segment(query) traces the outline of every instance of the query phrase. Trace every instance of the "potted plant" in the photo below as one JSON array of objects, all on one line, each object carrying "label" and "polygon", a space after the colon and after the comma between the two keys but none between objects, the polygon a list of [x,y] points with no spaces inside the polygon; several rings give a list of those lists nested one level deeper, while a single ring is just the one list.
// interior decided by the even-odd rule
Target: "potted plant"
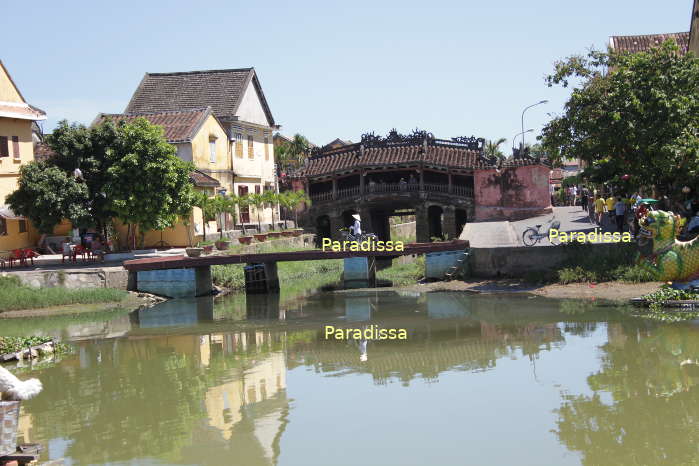
[{"label": "potted plant", "polygon": [[267,236],[267,234],[263,233],[258,233],[253,235],[256,240],[260,242],[264,242],[266,240]]},{"label": "potted plant", "polygon": [[[231,207],[231,200],[223,196],[217,196],[214,200],[214,210],[217,217],[221,216],[221,215],[230,211]],[[220,234],[219,239],[215,241],[215,245],[218,250],[225,250],[229,249],[231,242],[228,238],[224,238],[224,223],[221,219],[221,224],[219,232]]]},{"label": "potted plant", "polygon": [[188,257],[200,257],[204,251],[204,249],[200,247],[186,247],[185,250]]},{"label": "potted plant", "polygon": [[292,230],[285,230],[281,232],[281,233],[283,237],[290,237],[294,236],[294,231]]},{"label": "potted plant", "polygon": [[251,236],[240,236],[242,237],[238,237],[238,241],[242,244],[246,245],[251,244],[253,237]]},{"label": "potted plant", "polygon": [[198,243],[198,246],[203,249],[204,254],[205,253],[209,253],[213,251],[214,243],[213,241],[203,241]]},{"label": "potted plant", "polygon": [[282,232],[274,231],[270,231],[272,232],[268,232],[267,235],[268,237],[274,239],[278,238],[282,236]]}]

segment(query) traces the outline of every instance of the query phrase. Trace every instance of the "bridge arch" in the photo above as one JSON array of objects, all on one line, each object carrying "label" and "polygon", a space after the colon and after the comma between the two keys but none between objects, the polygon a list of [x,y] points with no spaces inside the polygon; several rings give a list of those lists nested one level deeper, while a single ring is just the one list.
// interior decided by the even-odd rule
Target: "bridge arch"
[{"label": "bridge arch", "polygon": [[427,208],[428,226],[429,238],[431,239],[434,237],[439,238],[443,238],[443,224],[444,210],[442,206],[436,205],[432,205]]}]

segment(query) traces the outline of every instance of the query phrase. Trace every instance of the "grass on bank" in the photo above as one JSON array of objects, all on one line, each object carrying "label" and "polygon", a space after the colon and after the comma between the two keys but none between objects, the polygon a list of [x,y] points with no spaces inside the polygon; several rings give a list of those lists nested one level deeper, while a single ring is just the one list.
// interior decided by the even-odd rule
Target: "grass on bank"
[{"label": "grass on bank", "polygon": [[618,281],[630,283],[655,281],[648,271],[635,264],[636,253],[636,244],[620,244],[612,249],[603,251],[590,244],[582,244],[572,243],[558,247],[567,248],[569,255],[568,259],[556,269],[549,272],[530,273],[525,278],[528,282],[539,283],[557,283],[561,284]]},{"label": "grass on bank", "polygon": [[75,304],[90,304],[122,302],[128,295],[128,291],[106,288],[68,289],[62,287],[48,288],[34,288],[22,285],[18,277],[12,276],[2,276],[0,280],[0,312],[14,310],[34,309]]}]

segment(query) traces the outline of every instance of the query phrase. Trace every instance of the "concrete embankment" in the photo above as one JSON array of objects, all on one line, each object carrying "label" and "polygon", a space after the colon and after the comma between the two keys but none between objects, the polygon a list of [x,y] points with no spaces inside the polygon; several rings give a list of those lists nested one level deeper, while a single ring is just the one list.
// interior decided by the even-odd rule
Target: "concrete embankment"
[{"label": "concrete embankment", "polygon": [[[564,246],[524,247],[499,247],[485,248],[471,247],[469,253],[469,276],[486,278],[501,277],[520,277],[533,272],[543,272],[555,269],[568,261],[581,254],[580,247],[564,245]],[[592,244],[586,245],[586,254],[591,254],[601,259],[616,253],[619,247],[624,247],[617,243],[609,243],[605,244]]]}]

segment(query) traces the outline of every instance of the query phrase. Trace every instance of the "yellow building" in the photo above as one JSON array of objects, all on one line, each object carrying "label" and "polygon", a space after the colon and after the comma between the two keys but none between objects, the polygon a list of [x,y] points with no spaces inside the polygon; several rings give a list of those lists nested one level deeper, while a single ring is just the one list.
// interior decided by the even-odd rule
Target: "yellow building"
[{"label": "yellow building", "polygon": [[[273,130],[278,129],[268,105],[254,68],[233,69],[167,73],[146,73],[125,110],[126,114],[149,112],[180,111],[209,106],[226,131],[231,158],[231,168],[235,173],[231,192],[240,195],[248,193],[260,193],[270,189],[278,192],[272,134]],[[236,224],[243,224],[253,228],[257,227],[257,213],[253,206],[240,211]],[[267,230],[273,221],[279,221],[278,209],[266,205],[260,212],[262,228]],[[207,172],[219,180],[218,172]]]},{"label": "yellow building", "polygon": [[[212,196],[219,192],[233,192],[234,174],[231,167],[231,153],[226,132],[220,122],[213,114],[211,107],[181,111],[170,111],[147,113],[117,114],[99,114],[92,125],[103,123],[108,117],[116,122],[123,121],[132,121],[139,117],[143,117],[153,124],[163,127],[165,139],[176,147],[178,157],[195,165],[196,170],[191,175],[191,179],[197,189],[201,190]],[[158,246],[162,240],[170,246],[187,246],[191,237],[193,245],[203,238],[203,225],[201,209],[195,208],[189,226],[179,224],[162,232],[158,231],[146,232],[144,246]],[[218,222],[208,222],[206,229],[208,239],[218,238],[217,230],[221,227],[225,230],[233,228],[232,222],[225,218]],[[121,238],[126,238],[127,228],[118,224],[117,229]]]},{"label": "yellow building", "polygon": [[19,248],[31,247],[35,244],[37,236],[35,231],[26,219],[13,213],[5,204],[5,197],[16,190],[20,167],[34,159],[32,136],[32,126],[33,122],[47,119],[45,112],[27,103],[1,61],[0,62],[0,254],[5,255],[7,251]]}]

